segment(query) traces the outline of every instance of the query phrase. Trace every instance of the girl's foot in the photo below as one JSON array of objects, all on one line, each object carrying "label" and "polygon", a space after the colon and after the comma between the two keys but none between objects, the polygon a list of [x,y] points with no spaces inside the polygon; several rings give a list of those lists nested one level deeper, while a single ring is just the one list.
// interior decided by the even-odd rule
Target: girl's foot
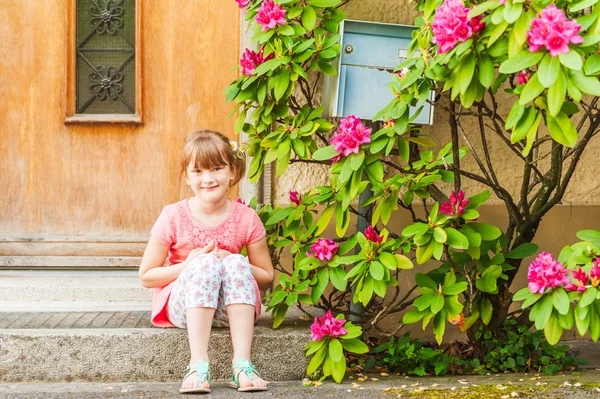
[{"label": "girl's foot", "polygon": [[199,360],[197,363],[188,365],[188,371],[185,376],[180,391],[182,393],[210,393],[210,388],[209,382],[210,380],[210,369],[207,362],[203,360]]},{"label": "girl's foot", "polygon": [[232,387],[236,388],[240,391],[252,391],[267,390],[267,383],[260,377],[253,364],[252,364],[246,359],[242,358],[232,365],[233,370]]}]

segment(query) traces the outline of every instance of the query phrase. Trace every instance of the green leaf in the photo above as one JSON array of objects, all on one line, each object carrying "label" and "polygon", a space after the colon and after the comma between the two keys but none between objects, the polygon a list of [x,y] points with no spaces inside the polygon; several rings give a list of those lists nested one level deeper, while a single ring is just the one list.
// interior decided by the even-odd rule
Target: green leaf
[{"label": "green leaf", "polygon": [[381,280],[384,276],[384,269],[383,265],[379,262],[375,261],[372,261],[370,265],[370,273],[372,277],[376,280]]},{"label": "green leaf", "polygon": [[487,1],[483,3],[479,4],[472,8],[468,15],[468,18],[471,19],[486,12],[486,11],[497,8],[500,4],[498,0],[490,0],[492,1]]},{"label": "green leaf", "polygon": [[313,7],[309,6],[306,6],[303,8],[301,20],[302,18],[302,24],[307,31],[311,31],[314,29],[316,22],[317,16],[315,11]]},{"label": "green leaf", "polygon": [[597,293],[597,289],[589,286],[582,296],[579,303],[579,306],[584,307],[586,307],[592,304],[596,299]]},{"label": "green leaf", "polygon": [[446,312],[444,311],[440,311],[439,313],[435,315],[433,323],[433,330],[435,334],[436,340],[438,344],[441,344],[443,336],[445,331],[446,321]]},{"label": "green leaf", "polygon": [[592,230],[582,230],[576,233],[577,238],[578,238],[583,241],[600,242],[600,231]]},{"label": "green leaf", "polygon": [[488,55],[484,54],[480,56],[479,63],[479,81],[483,87],[488,88],[492,85],[495,75],[495,71],[494,64],[491,58]]},{"label": "green leaf", "polygon": [[555,315],[552,315],[549,319],[544,328],[544,334],[547,340],[550,345],[555,345],[560,339],[562,335],[563,329],[560,325]]},{"label": "green leaf", "polygon": [[522,301],[527,298],[531,296],[531,292],[529,288],[528,287],[524,287],[515,293],[512,298],[513,301]]},{"label": "green leaf", "polygon": [[274,90],[275,99],[280,100],[286,92],[288,87],[290,83],[289,74],[289,70],[285,69],[275,77]]},{"label": "green leaf", "polygon": [[482,322],[486,325],[488,325],[491,320],[493,313],[493,307],[491,302],[488,298],[484,298],[479,304],[480,308],[480,314]]},{"label": "green leaf", "polygon": [[513,249],[505,254],[505,258],[510,259],[522,259],[535,254],[539,248],[538,245],[531,243],[524,243]]},{"label": "green leaf", "polygon": [[317,283],[312,287],[311,297],[313,304],[317,304],[321,296],[325,290],[329,282],[329,267],[323,267],[317,271]]},{"label": "green leaf", "polygon": [[319,161],[328,160],[338,155],[338,153],[335,149],[333,145],[329,145],[331,146],[324,147],[319,149],[313,153],[313,159]]},{"label": "green leaf", "polygon": [[442,243],[442,244],[446,242],[448,237],[447,236],[446,232],[440,227],[436,227],[434,230],[434,238],[437,242]]},{"label": "green leaf", "polygon": [[557,57],[552,57],[548,52],[544,57],[539,65],[538,70],[538,78],[540,82],[544,87],[549,88],[553,85],[557,78],[560,67],[560,63]]},{"label": "green leaf", "polygon": [[338,339],[332,339],[329,344],[329,350],[328,350],[330,358],[335,362],[339,362],[343,357],[343,349],[342,345]]},{"label": "green leaf", "polygon": [[458,67],[460,72],[459,74],[460,84],[460,93],[465,94],[473,77],[475,68],[475,54],[471,53],[464,59]]},{"label": "green leaf", "polygon": [[571,49],[568,53],[559,53],[559,57],[560,63],[571,70],[580,71],[582,67],[583,63],[581,56],[576,50]]},{"label": "green leaf", "polygon": [[571,4],[568,11],[572,12],[576,12],[592,6],[597,3],[598,0],[580,0],[582,1],[577,1],[569,4]]},{"label": "green leaf", "polygon": [[515,22],[520,16],[522,12],[522,4],[520,3],[512,2],[507,2],[505,5],[504,11],[503,13],[505,21],[506,21],[511,24]]},{"label": "green leaf", "polygon": [[469,246],[469,242],[466,236],[465,236],[457,230],[450,227],[444,229],[447,235],[447,244],[451,247],[457,249],[467,249]]},{"label": "green leaf", "polygon": [[526,84],[521,93],[519,102],[522,106],[532,101],[540,95],[545,89],[539,81],[538,77],[538,73],[537,71],[530,79]]},{"label": "green leaf", "polygon": [[354,338],[356,339],[352,339],[342,340],[341,343],[344,349],[348,352],[359,354],[363,354],[368,352],[369,350],[368,346],[364,343],[358,339]]},{"label": "green leaf", "polygon": [[415,268],[412,262],[409,258],[404,255],[400,254],[395,254],[394,257],[396,258],[397,264],[397,268],[400,269],[407,270]]},{"label": "green leaf", "polygon": [[573,147],[577,140],[577,132],[571,120],[565,114],[561,112],[554,118],[548,114],[546,123],[549,131],[553,139],[557,142],[561,144],[569,147]]},{"label": "green leaf", "polygon": [[405,324],[413,324],[421,320],[426,314],[430,312],[428,308],[425,309],[421,311],[416,308],[414,308],[404,314],[402,321]]},{"label": "green leaf", "polygon": [[549,111],[552,116],[557,116],[561,109],[563,105],[567,93],[566,80],[564,75],[562,71],[559,71],[558,77],[555,82],[548,90],[547,96],[548,108]]},{"label": "green leaf", "polygon": [[504,74],[512,74],[523,70],[537,64],[542,58],[544,54],[541,52],[531,52],[527,50],[523,50],[514,56],[510,58],[503,62],[500,66],[499,71]]},{"label": "green leaf", "polygon": [[562,315],[566,315],[570,308],[570,302],[569,298],[567,294],[563,288],[558,288],[553,291],[551,295],[554,308]]},{"label": "green leaf", "polygon": [[442,288],[444,295],[457,295],[462,292],[466,290],[468,283],[463,281],[464,282],[460,282],[446,286],[445,284]]},{"label": "green leaf", "polygon": [[323,345],[315,354],[309,363],[306,372],[308,375],[313,374],[322,363],[324,359],[327,352],[327,346]]},{"label": "green leaf", "polygon": [[343,267],[340,266],[330,269],[330,275],[329,273],[330,280],[332,284],[337,290],[341,291],[345,291],[347,287],[347,280],[345,279],[346,273]]},{"label": "green leaf", "polygon": [[472,228],[481,235],[482,240],[487,241],[494,240],[498,238],[502,233],[498,227],[491,225],[483,223],[477,222],[474,222],[467,224]]},{"label": "green leaf", "polygon": [[280,142],[277,151],[277,167],[276,165],[277,176],[282,176],[289,165],[289,161],[291,156],[291,142],[288,138],[287,140]]},{"label": "green leaf", "polygon": [[437,290],[438,289],[438,285],[434,282],[435,281],[425,274],[421,273],[416,273],[415,278],[416,284],[420,287],[425,287],[429,288],[433,290]]},{"label": "green leaf", "polygon": [[576,85],[583,93],[589,94],[595,96],[600,96],[600,82],[597,77],[592,77],[584,75],[582,72],[573,71],[571,74]]},{"label": "green leaf", "polygon": [[434,314],[436,314],[444,308],[444,296],[439,294],[435,294],[433,301],[432,299],[431,308],[430,306],[431,310]]},{"label": "green leaf", "polygon": [[424,223],[419,222],[408,226],[403,229],[402,234],[403,237],[409,237],[415,235],[420,235],[424,233],[428,230],[430,229],[429,225]]},{"label": "green leaf", "polygon": [[548,321],[551,315],[554,308],[552,300],[549,295],[543,295],[539,302],[538,300],[531,310],[530,315],[530,320],[535,321],[535,325],[536,329],[540,330],[544,328]]},{"label": "green leaf", "polygon": [[333,378],[338,384],[342,382],[344,376],[347,368],[346,360],[343,356],[341,360],[337,362],[333,362],[331,366],[331,374]]},{"label": "green leaf", "polygon": [[343,0],[309,0],[309,3],[317,7],[323,7],[321,8],[332,7],[338,5]]},{"label": "green leaf", "polygon": [[585,74],[589,76],[593,75],[597,75],[600,71],[600,56],[596,54],[591,54],[586,60],[584,67]]},{"label": "green leaf", "polygon": [[584,313],[584,311],[578,306],[576,306],[574,311],[575,315],[575,323],[578,331],[581,336],[584,336],[588,330],[591,319],[590,314],[589,316],[589,311]]}]

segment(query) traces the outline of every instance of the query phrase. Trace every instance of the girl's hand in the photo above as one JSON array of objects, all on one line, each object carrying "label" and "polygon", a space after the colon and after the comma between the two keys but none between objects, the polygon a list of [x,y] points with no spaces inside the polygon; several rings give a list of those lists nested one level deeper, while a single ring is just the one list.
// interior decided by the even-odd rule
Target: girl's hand
[{"label": "girl's hand", "polygon": [[215,247],[214,251],[212,253],[221,261],[226,257],[232,254],[232,253],[226,250]]},{"label": "girl's hand", "polygon": [[215,240],[212,240],[204,247],[197,248],[191,251],[186,259],[186,263],[192,260],[198,256],[202,254],[206,254],[210,253],[216,249],[216,244]]}]

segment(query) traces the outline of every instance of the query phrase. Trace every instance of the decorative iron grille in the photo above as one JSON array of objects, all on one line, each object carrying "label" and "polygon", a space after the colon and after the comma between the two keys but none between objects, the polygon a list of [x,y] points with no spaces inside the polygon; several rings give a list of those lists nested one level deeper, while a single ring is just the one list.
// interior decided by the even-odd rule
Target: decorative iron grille
[{"label": "decorative iron grille", "polygon": [[77,0],[77,30],[76,87],[76,114],[135,114],[135,100],[136,96],[135,77],[135,0]]}]

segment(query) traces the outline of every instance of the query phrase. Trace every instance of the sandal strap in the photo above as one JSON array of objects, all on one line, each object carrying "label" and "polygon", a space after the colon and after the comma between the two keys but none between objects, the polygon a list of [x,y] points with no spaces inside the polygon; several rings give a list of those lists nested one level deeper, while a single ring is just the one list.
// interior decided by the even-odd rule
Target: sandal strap
[{"label": "sandal strap", "polygon": [[[239,387],[239,374],[243,372],[247,375],[251,383],[254,379],[254,374],[260,376],[256,369],[254,365],[244,358],[240,358],[232,367],[234,373],[232,377],[232,381]],[[240,369],[236,374],[235,369]]]},{"label": "sandal strap", "polygon": [[197,386],[198,388],[205,380],[210,383],[211,378],[210,371],[210,367],[208,363],[204,360],[199,360],[194,364],[190,364],[185,368],[189,371],[184,375],[184,380],[192,374],[197,373],[199,378]]}]

